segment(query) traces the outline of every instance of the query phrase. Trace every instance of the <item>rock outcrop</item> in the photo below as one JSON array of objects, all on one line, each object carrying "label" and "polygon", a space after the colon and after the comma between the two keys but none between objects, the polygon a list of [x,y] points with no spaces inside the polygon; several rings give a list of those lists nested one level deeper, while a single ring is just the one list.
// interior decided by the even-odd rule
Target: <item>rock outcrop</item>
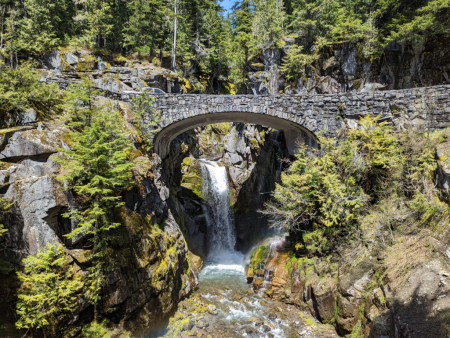
[{"label": "rock outcrop", "polygon": [[353,43],[344,43],[326,47],[318,53],[318,57],[310,67],[306,67],[304,74],[299,74],[294,81],[286,81],[285,76],[279,70],[284,57],[293,43],[301,44],[296,37],[291,36],[284,38],[284,47],[278,48],[273,46],[263,50],[249,61],[247,68],[249,79],[247,93],[252,94],[278,94],[282,92],[288,94],[298,93],[319,94],[334,94],[342,92],[370,92],[381,90],[403,89],[450,83],[450,73],[448,67],[450,60],[450,49],[446,40],[439,41],[431,40],[425,42],[397,43],[392,43],[388,45],[380,56],[376,58],[365,56]]},{"label": "rock outcrop", "polygon": [[[309,312],[322,323],[332,323],[341,337],[350,334],[368,338],[383,337],[390,338],[443,337],[448,335],[450,328],[444,319],[450,308],[450,301],[447,297],[450,283],[450,277],[447,250],[445,237],[449,230],[445,230],[442,241],[422,235],[405,237],[376,257],[371,256],[361,248],[353,249],[352,260],[357,257],[357,261],[351,264],[328,257],[296,257],[289,248],[289,237],[268,241],[253,251],[247,271],[247,278],[255,291],[270,299],[296,305],[300,309]],[[429,248],[431,244],[434,251]]]},{"label": "rock outcrop", "polygon": [[99,88],[113,92],[118,92],[138,90],[144,87],[154,87],[159,88],[168,93],[179,93],[184,91],[186,81],[178,76],[178,74],[167,69],[145,62],[137,61],[124,61],[116,59],[110,55],[94,55],[82,51],[75,54],[69,52],[67,53],[56,50],[52,54],[47,55],[40,60],[42,80],[48,82],[59,82],[63,85],[65,83],[77,81],[82,77],[91,77]]},{"label": "rock outcrop", "polygon": [[[136,166],[133,170],[135,187],[123,196],[124,206],[116,210],[115,217],[120,226],[110,232],[114,241],[111,256],[116,262],[116,269],[106,276],[108,282],[102,291],[102,300],[98,308],[100,316],[107,316],[111,321],[135,332],[160,321],[185,297],[198,285],[197,276],[189,266],[189,253],[184,237],[167,206],[168,195],[163,185],[159,183],[158,160],[143,154],[135,159]],[[9,232],[0,238],[0,258],[17,266],[21,265],[24,257],[35,255],[49,243],[63,245],[76,272],[85,275],[90,265],[88,239],[82,236],[69,240],[64,236],[76,228],[76,223],[64,217],[65,212],[80,204],[79,197],[64,188],[64,184],[57,179],[60,168],[54,157],[59,156],[58,149],[70,147],[71,140],[67,129],[56,120],[22,127],[0,130],[0,196],[13,204],[7,213],[0,213],[0,221]],[[81,297],[79,307],[71,317],[61,324],[61,335],[77,335],[83,326],[93,318],[93,306]],[[8,303],[4,305],[9,319],[14,320],[14,298],[1,291],[1,295]],[[13,273],[10,277],[9,285],[15,285]],[[5,291],[11,293],[11,289],[5,287]]]}]

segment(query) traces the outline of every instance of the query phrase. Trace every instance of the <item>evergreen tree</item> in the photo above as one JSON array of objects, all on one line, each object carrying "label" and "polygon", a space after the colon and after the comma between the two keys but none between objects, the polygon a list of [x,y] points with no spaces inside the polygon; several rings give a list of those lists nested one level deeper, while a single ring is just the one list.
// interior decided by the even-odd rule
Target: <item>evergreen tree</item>
[{"label": "evergreen tree", "polygon": [[97,47],[102,47],[106,45],[107,39],[113,29],[114,23],[110,1],[100,0],[84,0],[88,10],[85,15],[85,17],[88,23],[88,28],[85,32],[86,36],[93,41],[97,41]]},{"label": "evergreen tree", "polygon": [[252,30],[254,38],[259,47],[266,47],[269,45],[274,45],[281,37],[283,33],[283,28],[286,18],[283,6],[283,0],[257,0],[255,15],[253,19],[253,30]]},{"label": "evergreen tree", "polygon": [[240,2],[238,1],[233,5],[232,10],[231,18],[234,29],[234,39],[238,44],[245,52],[245,60],[248,60],[249,54],[249,48],[252,44],[252,25],[255,12],[255,4],[253,0],[243,0]]},{"label": "evergreen tree", "polygon": [[82,275],[76,274],[68,260],[63,246],[49,244],[43,251],[34,256],[28,256],[24,261],[24,267],[23,272],[18,272],[18,278],[22,285],[18,290],[17,312],[19,319],[16,323],[17,329],[42,329],[44,336],[54,336],[58,329],[58,324],[65,318],[78,308],[78,300],[81,291],[84,285]]},{"label": "evergreen tree", "polygon": [[6,66],[0,67],[0,128],[5,126],[3,124],[11,118],[15,118],[29,108],[34,108],[40,115],[40,117],[44,117],[49,114],[52,110],[57,110],[57,107],[60,102],[60,94],[59,87],[56,83],[47,85],[39,82],[39,75],[37,71],[33,69],[31,64],[25,64],[15,69]]},{"label": "evergreen tree", "polygon": [[76,194],[85,196],[85,205],[79,209],[72,210],[65,215],[78,221],[78,226],[66,237],[73,238],[81,234],[90,235],[93,247],[92,254],[92,265],[88,278],[86,295],[90,302],[95,305],[95,312],[97,317],[97,305],[101,298],[101,291],[104,281],[105,272],[114,270],[114,265],[108,253],[109,243],[109,231],[120,225],[114,221],[114,209],[122,205],[120,193],[132,185],[131,176],[131,168],[135,165],[128,157],[132,148],[132,143],[125,132],[124,122],[120,113],[115,111],[110,107],[105,107],[94,114],[90,123],[82,131],[71,134],[73,141],[73,150],[60,149],[65,155],[61,160],[65,174],[60,177],[61,181],[68,182],[68,189],[73,190]]},{"label": "evergreen tree", "polygon": [[[3,198],[0,198],[0,216],[5,215],[8,211],[8,209],[13,205],[9,203],[9,201]],[[8,262],[7,262],[2,259],[0,259],[0,273],[7,273],[11,271],[12,269],[12,265]],[[0,224],[0,238],[8,233],[8,229],[5,229],[3,224]],[[4,249],[0,249],[0,253],[2,250]],[[0,223],[1,221],[1,216],[0,218]]]},{"label": "evergreen tree", "polygon": [[93,101],[95,96],[99,95],[100,90],[94,88],[94,82],[88,78],[82,78],[82,83],[76,83],[70,84],[69,88],[65,92],[64,100],[65,102],[64,108],[67,113],[70,120],[70,126],[77,127],[90,126],[92,117],[96,112],[98,107],[93,105]]},{"label": "evergreen tree", "polygon": [[61,45],[67,27],[66,16],[69,12],[68,3],[66,0],[23,0],[23,8],[24,14],[19,27],[19,38],[17,42],[19,50],[23,50],[32,55],[41,55]]},{"label": "evergreen tree", "polygon": [[127,3],[128,8],[130,15],[128,23],[124,29],[125,42],[127,46],[131,46],[136,48],[141,53],[149,55],[150,59],[154,56],[154,51],[161,43],[165,36],[165,31],[162,29],[165,24],[166,19],[168,15],[167,11],[166,2],[162,0],[135,0]]}]

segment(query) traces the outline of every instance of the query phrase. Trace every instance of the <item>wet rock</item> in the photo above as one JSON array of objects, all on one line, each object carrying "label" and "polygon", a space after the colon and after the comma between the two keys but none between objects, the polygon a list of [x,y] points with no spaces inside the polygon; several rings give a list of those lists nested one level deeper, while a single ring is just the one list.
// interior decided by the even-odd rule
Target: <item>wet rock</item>
[{"label": "wet rock", "polygon": [[195,274],[199,274],[203,267],[203,259],[189,251],[189,252],[191,267],[195,273]]},{"label": "wet rock", "polygon": [[275,312],[271,312],[268,316],[268,317],[270,320],[274,320],[277,319],[277,314]]},{"label": "wet rock", "polygon": [[183,329],[184,331],[188,331],[192,329],[194,325],[193,321],[191,320],[187,321],[189,322],[183,324]]},{"label": "wet rock", "polygon": [[265,332],[269,332],[271,329],[269,326],[265,325],[262,326],[262,331]]},{"label": "wet rock", "polygon": [[209,313],[213,315],[217,315],[218,313],[216,309],[216,306],[214,305],[209,305],[207,308],[208,313]]}]

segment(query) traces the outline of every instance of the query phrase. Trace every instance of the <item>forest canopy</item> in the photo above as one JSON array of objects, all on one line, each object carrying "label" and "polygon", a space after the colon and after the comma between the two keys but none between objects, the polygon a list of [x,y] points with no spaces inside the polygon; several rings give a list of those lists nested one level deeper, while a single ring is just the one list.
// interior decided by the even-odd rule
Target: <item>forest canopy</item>
[{"label": "forest canopy", "polygon": [[[226,14],[219,0],[128,0],[0,0],[1,31],[0,48],[3,62],[14,66],[19,59],[40,56],[56,48],[67,48],[72,51],[84,48],[99,48],[126,56],[135,53],[147,57],[151,61],[155,59],[170,58],[174,40],[175,20],[177,24],[176,53],[177,69],[185,75],[194,72],[199,79],[206,79],[211,85],[225,77],[239,88],[245,87],[245,69],[252,57],[263,49],[273,47],[283,47],[283,37],[295,37],[296,44],[290,59],[302,63],[323,46],[346,42],[355,43],[365,56],[379,55],[389,43],[427,39],[431,37],[450,34],[450,0],[244,0],[236,1],[230,13]],[[291,66],[288,58],[284,66]]]}]

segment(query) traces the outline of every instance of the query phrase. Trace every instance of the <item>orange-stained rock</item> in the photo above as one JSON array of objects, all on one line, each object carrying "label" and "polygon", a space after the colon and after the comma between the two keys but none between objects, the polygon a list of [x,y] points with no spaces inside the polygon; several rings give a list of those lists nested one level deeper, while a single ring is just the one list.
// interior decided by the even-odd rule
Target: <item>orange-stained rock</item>
[{"label": "orange-stained rock", "polygon": [[204,262],[202,258],[196,255],[189,251],[190,261],[190,266],[194,273],[198,275],[202,269],[203,268],[203,264]]}]

